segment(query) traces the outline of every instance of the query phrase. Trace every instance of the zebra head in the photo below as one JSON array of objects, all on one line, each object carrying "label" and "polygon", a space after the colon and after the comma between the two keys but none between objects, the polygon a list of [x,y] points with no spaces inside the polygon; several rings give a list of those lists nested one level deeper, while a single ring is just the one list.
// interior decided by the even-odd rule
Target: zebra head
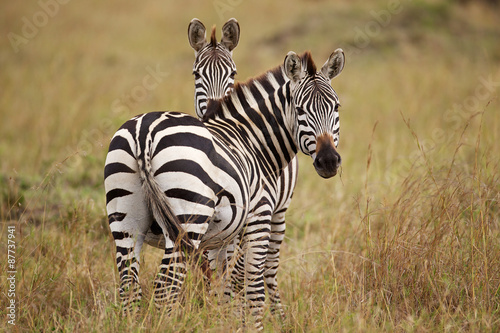
[{"label": "zebra head", "polygon": [[284,61],[284,67],[285,73],[290,80],[292,107],[296,111],[292,113],[295,140],[299,149],[304,153],[312,157],[316,172],[323,178],[329,178],[335,176],[341,163],[341,157],[336,149],[339,139],[339,98],[329,82],[343,70],[345,59],[342,49],[336,49],[318,72],[310,53],[306,53],[300,57],[293,52],[289,52]]},{"label": "zebra head", "polygon": [[190,23],[188,29],[188,38],[191,46],[195,52],[195,61],[193,67],[193,73],[195,77],[195,107],[197,116],[202,118],[206,111],[207,105],[209,99],[218,99],[223,97],[230,92],[234,85],[234,77],[236,74],[236,66],[232,58],[232,51],[237,45],[239,40],[240,30],[237,20],[233,18],[227,21],[222,28],[222,37],[220,43],[217,42],[215,34],[215,25],[212,29],[210,42],[206,42],[206,30],[204,25],[198,19],[194,18]]}]

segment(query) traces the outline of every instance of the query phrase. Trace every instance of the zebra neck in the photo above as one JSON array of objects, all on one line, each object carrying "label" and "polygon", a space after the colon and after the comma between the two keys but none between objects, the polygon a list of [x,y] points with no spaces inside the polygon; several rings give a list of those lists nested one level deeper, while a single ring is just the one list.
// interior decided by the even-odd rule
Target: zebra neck
[{"label": "zebra neck", "polygon": [[[294,141],[294,132],[291,105],[290,84],[282,79],[277,78],[274,70],[259,78],[237,86],[231,94],[216,105],[219,110],[211,110],[214,122],[226,124],[225,128],[230,127],[232,131],[240,137],[242,142],[260,164],[264,173],[270,177],[277,177],[281,174],[281,170],[286,167],[297,153],[297,147]],[[209,108],[214,106],[210,103]]]}]

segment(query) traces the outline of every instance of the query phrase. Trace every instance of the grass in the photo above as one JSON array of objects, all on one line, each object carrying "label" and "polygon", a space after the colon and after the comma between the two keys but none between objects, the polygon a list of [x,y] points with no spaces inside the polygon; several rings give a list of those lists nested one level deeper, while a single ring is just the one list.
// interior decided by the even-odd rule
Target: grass
[{"label": "grass", "polygon": [[[0,198],[1,237],[0,328],[15,331],[168,331],[235,331],[240,327],[235,304],[221,305],[202,289],[198,272],[193,272],[186,286],[184,300],[170,317],[151,308],[148,302],[161,251],[145,247],[141,279],[146,298],[137,318],[121,319],[118,305],[117,280],[112,239],[107,226],[102,175],[107,145],[116,128],[133,115],[154,110],[178,110],[193,113],[192,53],[186,38],[187,25],[194,16],[219,28],[229,17],[236,17],[242,28],[241,40],[234,53],[240,81],[279,64],[289,50],[311,50],[318,65],[337,47],[343,47],[347,56],[345,71],[332,82],[341,99],[341,139],[339,149],[343,159],[342,174],[330,180],[319,179],[306,156],[300,156],[300,178],[287,218],[286,240],[282,250],[279,280],[287,315],[283,324],[267,312],[264,325],[267,331],[320,332],[344,331],[493,332],[500,330],[500,184],[499,175],[500,129],[499,106],[500,58],[498,12],[482,4],[429,1],[401,2],[400,12],[391,14],[389,24],[381,24],[372,14],[390,10],[388,1],[305,2],[291,6],[284,2],[183,2],[182,6],[173,2],[68,2],[15,53],[7,37],[0,40],[1,75],[0,124]],[[7,321],[7,226],[16,226],[16,326],[8,325]],[[22,34],[24,16],[29,20],[42,9],[38,3],[11,3],[2,4],[0,27],[4,37],[10,32]],[[134,96],[152,69],[160,73],[156,88]]]}]

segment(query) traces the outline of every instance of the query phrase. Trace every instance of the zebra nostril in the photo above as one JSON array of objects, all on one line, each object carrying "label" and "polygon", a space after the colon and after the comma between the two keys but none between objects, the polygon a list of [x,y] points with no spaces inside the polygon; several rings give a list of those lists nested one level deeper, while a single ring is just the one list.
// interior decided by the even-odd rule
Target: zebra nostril
[{"label": "zebra nostril", "polygon": [[340,165],[340,156],[337,154],[329,154],[327,155],[321,155],[317,157],[315,161],[317,166],[318,167],[322,169],[329,169],[336,168],[339,163]]},{"label": "zebra nostril", "polygon": [[325,160],[324,156],[320,155],[314,161],[316,167],[319,169],[324,169],[325,167]]},{"label": "zebra nostril", "polygon": [[339,154],[335,151],[323,151],[318,152],[314,160],[313,164],[316,169],[318,173],[324,177],[330,177],[336,174],[337,170],[341,163],[341,158]]}]

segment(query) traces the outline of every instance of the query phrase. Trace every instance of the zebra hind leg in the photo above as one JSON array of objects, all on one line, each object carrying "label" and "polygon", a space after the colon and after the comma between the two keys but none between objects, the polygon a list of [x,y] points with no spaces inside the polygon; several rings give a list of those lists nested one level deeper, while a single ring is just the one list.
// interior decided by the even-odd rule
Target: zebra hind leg
[{"label": "zebra hind leg", "polygon": [[161,263],[159,272],[155,280],[155,285],[154,298],[156,307],[159,309],[166,306],[167,312],[171,312],[173,305],[177,303],[180,293],[187,271],[186,259],[184,253],[177,248],[179,247],[170,247],[166,246],[165,253]]},{"label": "zebra hind leg", "polygon": [[134,250],[134,244],[140,248],[142,244],[141,239],[135,240],[129,235],[125,233],[114,232],[113,235],[115,238],[117,254],[117,265],[120,278],[120,284],[119,291],[124,315],[132,314],[136,312],[138,308],[138,305],[142,298],[142,290],[139,281],[139,270],[140,266]]},{"label": "zebra hind leg", "polygon": [[137,311],[139,302],[142,298],[142,290],[138,279],[139,269],[139,263],[133,256],[129,260],[128,255],[126,255],[116,259],[120,277],[120,283],[119,292],[122,303],[123,311],[124,315],[132,314]]}]

